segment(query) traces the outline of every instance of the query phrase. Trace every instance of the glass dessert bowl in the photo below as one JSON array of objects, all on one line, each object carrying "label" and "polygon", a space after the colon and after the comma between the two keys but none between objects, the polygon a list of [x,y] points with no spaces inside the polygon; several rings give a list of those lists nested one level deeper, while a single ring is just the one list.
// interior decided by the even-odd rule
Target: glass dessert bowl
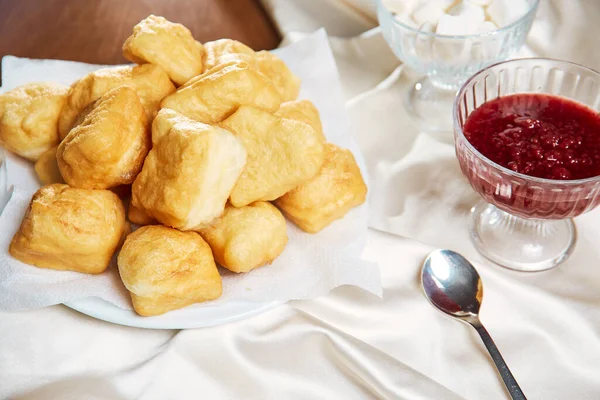
[{"label": "glass dessert bowl", "polygon": [[[383,36],[396,56],[407,66],[425,76],[412,84],[406,96],[405,108],[421,129],[441,138],[445,134],[451,137],[452,123],[450,111],[457,91],[468,78],[483,68],[506,59],[522,47],[533,22],[540,0],[520,0],[524,5],[524,10],[518,17],[498,26],[485,20],[486,25],[475,34],[440,34],[438,29],[427,22],[415,26],[407,22],[385,4],[391,0],[376,0],[378,18]],[[455,4],[452,0],[431,0],[431,2],[447,2]],[[407,4],[415,2],[406,1],[398,4]]]},{"label": "glass dessert bowl", "polygon": [[572,218],[596,208],[600,200],[600,73],[570,62],[546,59],[522,59],[499,63],[479,72],[467,81],[457,95],[453,111],[456,154],[462,171],[474,189],[485,199],[471,211],[470,234],[475,246],[480,253],[495,263],[512,269],[524,271],[541,271],[557,266],[569,257],[576,243],[576,229]]}]

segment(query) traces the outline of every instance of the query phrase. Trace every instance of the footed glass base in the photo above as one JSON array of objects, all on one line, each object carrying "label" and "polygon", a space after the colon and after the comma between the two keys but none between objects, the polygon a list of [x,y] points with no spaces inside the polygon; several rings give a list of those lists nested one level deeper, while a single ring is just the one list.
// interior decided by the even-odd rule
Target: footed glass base
[{"label": "footed glass base", "polygon": [[408,113],[420,129],[445,142],[453,143],[453,125],[452,114],[453,104],[456,94],[456,90],[450,89],[445,89],[435,85],[427,76],[418,81],[410,88],[407,96],[405,105]]},{"label": "footed glass base", "polygon": [[568,258],[574,249],[577,238],[576,228],[573,220],[551,220],[529,219],[517,217],[503,211],[488,203],[482,202],[471,209],[470,234],[475,246],[480,253],[488,259],[497,264],[515,270],[533,272],[546,270],[557,266]]}]

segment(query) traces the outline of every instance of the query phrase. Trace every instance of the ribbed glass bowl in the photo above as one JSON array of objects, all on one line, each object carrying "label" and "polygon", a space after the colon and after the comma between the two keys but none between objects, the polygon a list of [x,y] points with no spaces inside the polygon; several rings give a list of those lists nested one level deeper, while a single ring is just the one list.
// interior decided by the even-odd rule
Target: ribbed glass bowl
[{"label": "ribbed glass bowl", "polygon": [[413,69],[423,74],[427,74],[435,86],[456,91],[467,79],[478,71],[490,65],[506,59],[515,52],[521,48],[531,27],[540,0],[526,0],[530,6],[529,11],[516,21],[497,30],[480,34],[454,36],[448,35],[440,35],[433,32],[423,31],[405,24],[396,19],[393,13],[386,8],[382,0],[377,0],[378,19],[381,26],[382,34],[397,57]]},{"label": "ribbed glass bowl", "polygon": [[600,176],[578,180],[556,180],[537,178],[518,173],[494,163],[474,148],[465,137],[463,127],[470,114],[485,102],[507,95],[525,93],[542,93],[564,97],[588,106],[596,111],[600,110],[600,74],[593,70],[570,62],[547,59],[519,59],[496,64],[479,72],[467,81],[456,97],[454,108],[454,126],[456,154],[462,171],[475,191],[479,193],[486,202],[473,208],[470,230],[475,246],[484,255],[497,263],[514,269],[530,271],[544,270],[555,266],[566,259],[572,251],[576,240],[576,230],[571,218],[594,209],[600,202]]}]

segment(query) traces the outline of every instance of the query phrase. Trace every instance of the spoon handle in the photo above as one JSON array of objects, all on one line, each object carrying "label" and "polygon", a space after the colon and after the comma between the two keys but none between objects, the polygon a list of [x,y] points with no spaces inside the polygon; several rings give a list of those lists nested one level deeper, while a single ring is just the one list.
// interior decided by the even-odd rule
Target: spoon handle
[{"label": "spoon handle", "polygon": [[479,334],[492,358],[509,392],[513,400],[527,400],[503,358],[494,342],[486,329],[481,323],[473,324],[473,326]]}]

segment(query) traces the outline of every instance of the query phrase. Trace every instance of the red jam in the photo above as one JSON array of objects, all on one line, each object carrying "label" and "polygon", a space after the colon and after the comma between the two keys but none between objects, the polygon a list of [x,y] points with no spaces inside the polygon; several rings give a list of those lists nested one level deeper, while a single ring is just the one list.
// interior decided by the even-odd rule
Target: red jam
[{"label": "red jam", "polygon": [[542,94],[518,94],[498,98],[485,103],[470,114],[464,126],[464,134],[468,141],[482,154],[489,159],[516,172],[535,177],[559,180],[583,179],[600,175],[600,115],[590,108],[565,98]]}]

